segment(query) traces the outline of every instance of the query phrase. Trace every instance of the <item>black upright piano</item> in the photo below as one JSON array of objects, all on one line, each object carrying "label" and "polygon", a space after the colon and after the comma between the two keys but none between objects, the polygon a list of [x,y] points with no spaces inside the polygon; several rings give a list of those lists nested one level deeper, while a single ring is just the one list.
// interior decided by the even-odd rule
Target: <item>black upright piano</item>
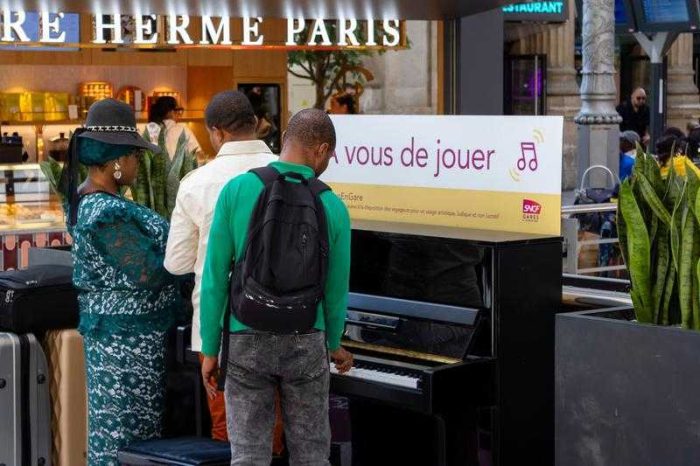
[{"label": "black upright piano", "polygon": [[331,392],[350,398],[354,466],[401,464],[433,466],[553,464],[553,414],[554,316],[561,308],[562,247],[561,238],[383,222],[355,221],[353,225],[350,293],[343,345],[355,355],[355,368],[341,376],[332,369]]}]

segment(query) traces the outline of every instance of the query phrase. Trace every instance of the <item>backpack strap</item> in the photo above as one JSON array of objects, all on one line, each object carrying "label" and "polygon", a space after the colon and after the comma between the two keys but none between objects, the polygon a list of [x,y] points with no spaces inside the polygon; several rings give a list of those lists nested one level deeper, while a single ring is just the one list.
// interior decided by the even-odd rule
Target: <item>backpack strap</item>
[{"label": "backpack strap", "polygon": [[[314,196],[317,219],[319,227],[319,234],[321,245],[321,268],[320,273],[322,286],[325,286],[327,276],[329,247],[329,243],[327,219],[325,209],[321,201],[320,195],[326,191],[332,191],[328,185],[316,178],[310,178],[308,181],[308,187]],[[325,306],[325,295],[324,297],[324,308]]]},{"label": "backpack strap", "polygon": [[309,187],[315,196],[320,196],[320,194],[326,191],[331,191],[332,189],[326,184],[317,178],[309,178],[308,183]]},{"label": "backpack strap", "polygon": [[249,170],[250,173],[254,173],[262,182],[265,187],[269,186],[271,184],[279,178],[280,172],[276,169],[270,166],[260,167]]}]

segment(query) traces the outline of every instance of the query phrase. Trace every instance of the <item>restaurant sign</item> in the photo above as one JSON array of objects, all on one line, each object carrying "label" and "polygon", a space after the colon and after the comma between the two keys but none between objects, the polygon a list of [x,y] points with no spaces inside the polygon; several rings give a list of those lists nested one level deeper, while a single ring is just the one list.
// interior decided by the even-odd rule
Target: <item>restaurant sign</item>
[{"label": "restaurant sign", "polygon": [[[240,37],[232,37],[232,18],[225,16],[220,17],[204,16],[194,18],[187,15],[115,15],[101,14],[93,16],[91,42],[83,44],[75,44],[74,24],[76,15],[59,12],[44,12],[38,13],[2,10],[2,23],[0,43],[21,45],[114,46],[129,46],[140,48],[171,47],[264,47],[266,43],[262,32],[263,17],[242,18],[242,29]],[[282,45],[288,48],[397,47],[403,45],[405,39],[402,25],[399,20],[363,20],[349,19],[339,20],[288,18],[286,22],[286,42]],[[38,31],[34,31],[36,24],[34,17],[38,17]]]},{"label": "restaurant sign", "polygon": [[507,5],[502,7],[505,21],[519,21],[542,22],[565,22],[568,18],[568,13],[567,0],[553,0],[551,1],[540,1]]}]

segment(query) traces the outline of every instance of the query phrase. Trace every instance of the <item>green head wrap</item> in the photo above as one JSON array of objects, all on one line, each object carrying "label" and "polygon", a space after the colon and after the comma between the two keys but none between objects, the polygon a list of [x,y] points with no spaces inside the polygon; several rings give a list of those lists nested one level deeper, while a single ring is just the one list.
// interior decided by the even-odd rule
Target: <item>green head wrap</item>
[{"label": "green head wrap", "polygon": [[79,159],[80,163],[90,166],[97,165],[102,165],[112,160],[114,160],[126,155],[138,148],[133,146],[112,144],[102,142],[88,138],[78,138],[79,150]]}]

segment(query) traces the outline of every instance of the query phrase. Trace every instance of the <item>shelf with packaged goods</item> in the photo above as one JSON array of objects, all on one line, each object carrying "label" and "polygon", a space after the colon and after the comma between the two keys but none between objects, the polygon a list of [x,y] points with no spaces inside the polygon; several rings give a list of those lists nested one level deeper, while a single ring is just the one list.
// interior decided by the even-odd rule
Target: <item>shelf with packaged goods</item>
[{"label": "shelf with packaged goods", "polygon": [[[69,137],[72,132],[85,124],[85,119],[45,120],[38,119],[31,121],[23,120],[0,120],[0,126],[2,133],[11,134],[17,132],[24,140],[24,148],[30,162],[39,162],[47,160],[54,141]],[[187,125],[201,143],[206,145],[207,150],[211,151],[208,145],[208,137],[205,127],[203,111],[193,110],[177,118],[177,122]],[[147,118],[137,118],[137,125],[139,133],[143,134],[148,123]]]},{"label": "shelf with packaged goods", "polygon": [[[0,121],[0,125],[5,126],[38,126],[61,125],[69,125],[82,126],[85,121],[81,119],[76,120],[6,120]],[[204,116],[198,116],[196,117],[184,117],[176,119],[178,122],[187,123],[199,123],[204,121]],[[147,124],[149,120],[140,118],[141,119],[137,119],[137,124]]]}]

